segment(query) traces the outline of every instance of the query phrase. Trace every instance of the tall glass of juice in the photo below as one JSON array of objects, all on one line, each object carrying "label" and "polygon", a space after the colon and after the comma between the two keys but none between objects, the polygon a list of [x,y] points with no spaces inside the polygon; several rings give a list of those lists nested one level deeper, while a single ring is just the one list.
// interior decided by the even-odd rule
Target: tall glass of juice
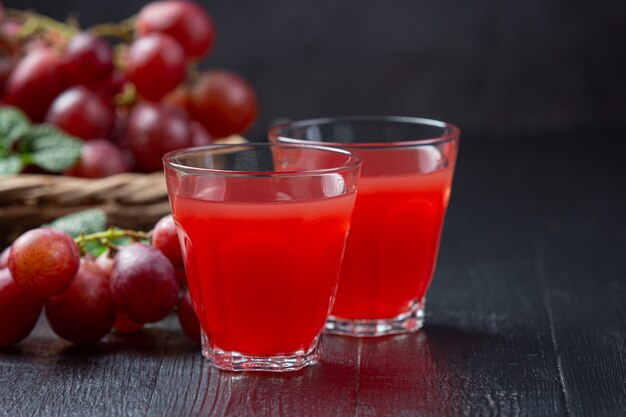
[{"label": "tall glass of juice", "polygon": [[345,149],[363,158],[362,172],[351,230],[341,271],[336,300],[326,327],[327,332],[355,336],[378,336],[416,331],[423,326],[425,296],[434,273],[444,218],[450,195],[459,141],[459,129],[451,124],[422,118],[379,116],[363,116],[299,121],[275,127],[268,133],[272,143],[305,143],[329,146]]},{"label": "tall glass of juice", "polygon": [[164,156],[167,186],[173,215],[180,238],[191,299],[203,332],[202,353],[218,368],[234,371],[280,371],[297,370],[318,360],[320,353],[320,338],[334,298],[347,234],[350,226],[361,162],[360,158],[346,151],[316,146],[253,144],[218,145],[174,151]]}]

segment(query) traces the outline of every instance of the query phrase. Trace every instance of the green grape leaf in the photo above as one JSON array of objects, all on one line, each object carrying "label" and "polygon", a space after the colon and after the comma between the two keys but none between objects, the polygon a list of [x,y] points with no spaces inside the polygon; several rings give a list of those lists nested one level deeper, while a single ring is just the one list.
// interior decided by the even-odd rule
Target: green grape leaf
[{"label": "green grape leaf", "polygon": [[0,175],[10,175],[17,174],[22,171],[23,166],[22,159],[20,155],[13,154],[15,155],[8,155],[0,158]]},{"label": "green grape leaf", "polygon": [[84,250],[92,255],[92,256],[97,257],[108,250],[107,246],[97,241],[87,241],[84,246]]},{"label": "green grape leaf", "polygon": [[6,106],[2,106],[0,109],[0,152],[5,153],[9,153],[14,142],[15,142],[27,134],[31,127],[30,121],[28,119],[20,110],[14,107]]},{"label": "green grape leaf", "polygon": [[60,173],[74,165],[78,159],[82,148],[83,142],[49,125],[36,125],[31,128],[25,138],[23,146],[30,154],[30,159],[32,163],[50,172]]},{"label": "green grape leaf", "polygon": [[73,237],[77,237],[81,234],[86,234],[99,232],[107,229],[107,217],[105,212],[100,209],[90,209],[70,214],[59,218],[44,226],[60,229],[65,231]]}]

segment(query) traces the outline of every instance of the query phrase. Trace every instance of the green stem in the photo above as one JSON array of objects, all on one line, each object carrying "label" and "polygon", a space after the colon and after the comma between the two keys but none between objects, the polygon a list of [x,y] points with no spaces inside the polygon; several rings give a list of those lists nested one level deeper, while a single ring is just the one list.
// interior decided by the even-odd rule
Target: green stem
[{"label": "green stem", "polygon": [[201,73],[197,65],[198,64],[191,62],[193,63],[188,64],[187,69],[187,74],[188,80],[192,82],[196,81],[199,77]]},{"label": "green stem", "polygon": [[133,84],[127,83],[124,87],[123,91],[117,94],[113,99],[116,106],[120,106],[122,107],[126,106],[130,106],[136,102],[137,98],[137,92],[135,87]]},{"label": "green stem", "polygon": [[122,21],[118,23],[107,23],[94,25],[88,28],[88,31],[95,35],[99,36],[108,37],[115,37],[123,40],[128,41],[132,40],[134,32],[134,16],[131,17]]},{"label": "green stem", "polygon": [[79,32],[79,29],[73,26],[56,20],[47,16],[36,13],[32,11],[24,11],[13,9],[7,9],[7,14],[11,17],[21,21],[23,24],[18,33],[18,37],[23,40],[31,37],[42,31],[51,31],[61,36],[67,40]]},{"label": "green stem", "polygon": [[110,228],[104,231],[88,234],[82,234],[74,239],[76,244],[78,245],[82,253],[86,252],[85,247],[88,242],[96,241],[114,251],[116,251],[120,248],[111,241],[113,240],[125,237],[131,238],[134,241],[141,241],[150,240],[152,234],[139,231],[127,230],[115,228]]}]

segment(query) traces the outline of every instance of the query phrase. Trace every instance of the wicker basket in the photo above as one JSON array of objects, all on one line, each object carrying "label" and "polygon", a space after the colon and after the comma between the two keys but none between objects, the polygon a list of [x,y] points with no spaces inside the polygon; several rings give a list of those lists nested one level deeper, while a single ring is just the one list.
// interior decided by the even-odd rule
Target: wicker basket
[{"label": "wicker basket", "polygon": [[[110,225],[138,230],[150,230],[158,219],[170,212],[170,208],[163,173],[156,172],[151,174],[124,173],[101,179],[87,179],[61,176],[24,174],[14,176],[0,177],[0,248],[10,244],[17,236],[25,231],[39,226],[61,216],[90,208],[101,208],[106,212]],[[218,143],[246,143],[245,139],[239,136],[232,136],[215,142]]]}]

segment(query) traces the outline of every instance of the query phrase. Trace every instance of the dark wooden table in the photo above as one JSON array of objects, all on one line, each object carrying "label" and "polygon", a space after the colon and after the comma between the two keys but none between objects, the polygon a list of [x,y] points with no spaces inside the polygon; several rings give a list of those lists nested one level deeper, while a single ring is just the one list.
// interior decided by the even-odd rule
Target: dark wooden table
[{"label": "dark wooden table", "polygon": [[595,135],[572,137],[564,135],[528,138],[502,145],[466,135],[463,141],[453,196],[444,234],[438,270],[428,298],[427,324],[421,333],[401,337],[363,340],[328,336],[324,341],[324,362],[300,372],[279,375],[223,373],[214,369],[202,358],[197,347],[182,335],[174,318],[129,338],[112,334],[96,347],[78,348],[53,336],[44,321],[30,338],[15,347],[0,352],[0,416],[129,416],[252,415],[405,416],[626,416],[626,184],[625,135]]}]

